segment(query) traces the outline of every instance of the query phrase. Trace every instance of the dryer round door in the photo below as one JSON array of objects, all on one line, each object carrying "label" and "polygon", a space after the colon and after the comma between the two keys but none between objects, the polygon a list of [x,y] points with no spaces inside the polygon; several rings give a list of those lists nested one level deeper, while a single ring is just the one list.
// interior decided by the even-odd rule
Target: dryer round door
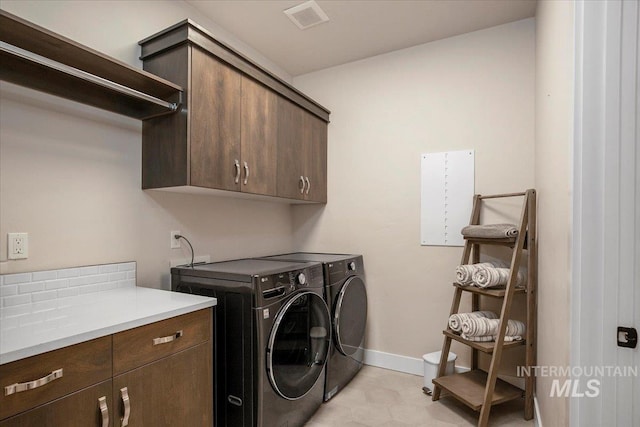
[{"label": "dryer round door", "polygon": [[322,297],[312,292],[302,292],[294,296],[281,308],[276,317],[269,339],[267,351],[267,366],[270,382],[277,393],[286,399],[293,400],[301,398],[311,390],[320,376],[327,361],[331,337],[331,323],[329,311]]},{"label": "dryer round door", "polygon": [[361,349],[363,344],[366,325],[367,313],[367,295],[364,281],[358,276],[353,276],[345,281],[336,299],[334,309],[335,344],[339,351],[346,356],[352,357]]}]

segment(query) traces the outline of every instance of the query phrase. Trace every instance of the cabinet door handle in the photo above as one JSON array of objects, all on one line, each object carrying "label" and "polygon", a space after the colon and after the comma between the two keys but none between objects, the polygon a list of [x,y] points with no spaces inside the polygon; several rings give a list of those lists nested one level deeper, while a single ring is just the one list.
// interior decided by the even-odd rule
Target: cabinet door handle
[{"label": "cabinet door handle", "polygon": [[102,421],[102,427],[109,427],[109,419],[108,408],[106,398],[107,397],[103,396],[98,399],[98,401],[99,409],[101,413]]},{"label": "cabinet door handle", "polygon": [[236,184],[239,183],[240,175],[241,171],[240,164],[240,163],[236,158],[235,163],[236,174],[235,177],[235,182]]},{"label": "cabinet door handle", "polygon": [[130,400],[127,387],[123,387],[125,388],[120,389],[121,397],[124,407],[124,414],[122,418],[121,419],[121,427],[124,427],[128,426],[130,414]]},{"label": "cabinet door handle", "polygon": [[247,163],[245,160],[244,164],[245,176],[244,181],[244,185],[247,185],[248,180],[249,176],[249,168]]},{"label": "cabinet door handle", "polygon": [[307,186],[306,193],[304,193],[308,195],[310,190],[310,181],[308,177],[308,176],[305,178]]},{"label": "cabinet door handle", "polygon": [[300,194],[304,194],[305,186],[305,181],[303,176],[300,176],[300,186],[299,184],[300,190]]},{"label": "cabinet door handle", "polygon": [[5,396],[37,388],[47,384],[59,378],[63,378],[63,369],[61,368],[53,371],[49,374],[41,378],[31,381],[23,383],[17,383],[7,386],[5,386],[4,391]]},{"label": "cabinet door handle", "polygon": [[153,343],[154,347],[156,345],[168,343],[173,341],[183,336],[183,330],[178,330],[180,331],[177,331],[173,334],[168,336],[155,338],[153,339]]}]

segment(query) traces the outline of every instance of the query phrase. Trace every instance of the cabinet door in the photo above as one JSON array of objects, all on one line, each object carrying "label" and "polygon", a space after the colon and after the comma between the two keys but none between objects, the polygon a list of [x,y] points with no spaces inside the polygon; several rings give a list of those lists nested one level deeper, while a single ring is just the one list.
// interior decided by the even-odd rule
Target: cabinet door
[{"label": "cabinet door", "polygon": [[305,158],[306,166],[305,170],[307,182],[307,187],[305,190],[305,199],[310,201],[326,203],[327,199],[327,123],[314,115],[305,111],[304,120],[304,135],[303,139],[305,147]]},{"label": "cabinet door", "polygon": [[213,423],[212,343],[207,342],[115,377],[113,381],[113,394],[116,408],[114,412],[115,426],[120,426],[125,413],[125,405],[122,398],[122,390],[125,386],[129,401],[129,426],[173,426],[210,427]]},{"label": "cabinet door", "polygon": [[[112,397],[112,382],[109,380],[66,396],[31,410],[12,417],[0,422],[0,427],[58,427],[62,426],[69,427],[111,427],[115,425],[113,420],[115,415]],[[104,397],[108,416],[108,420],[104,419],[100,409],[100,397]]]},{"label": "cabinet door", "polygon": [[304,200],[303,190],[306,165],[305,156],[305,148],[303,142],[303,129],[304,113],[302,109],[284,98],[278,98],[278,126],[277,181],[277,195],[281,197]]},{"label": "cabinet door", "polygon": [[241,160],[243,169],[241,191],[250,193],[266,195],[276,195],[278,120],[277,112],[278,104],[278,98],[276,94],[249,78],[243,76],[242,81]]},{"label": "cabinet door", "polygon": [[241,84],[241,75],[230,67],[220,62],[197,48],[192,48],[191,84],[189,96],[191,100],[190,131],[190,183],[195,186],[239,191],[240,187],[239,169],[240,164]]}]

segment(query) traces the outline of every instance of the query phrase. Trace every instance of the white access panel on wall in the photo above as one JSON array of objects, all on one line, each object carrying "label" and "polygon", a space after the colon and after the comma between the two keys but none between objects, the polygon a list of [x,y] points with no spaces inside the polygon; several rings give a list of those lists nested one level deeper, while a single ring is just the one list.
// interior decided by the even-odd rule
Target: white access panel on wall
[{"label": "white access panel on wall", "polygon": [[437,246],[463,246],[464,242],[460,230],[469,223],[472,207],[474,191],[474,150],[469,150],[434,153],[422,153],[421,158],[421,244]]}]

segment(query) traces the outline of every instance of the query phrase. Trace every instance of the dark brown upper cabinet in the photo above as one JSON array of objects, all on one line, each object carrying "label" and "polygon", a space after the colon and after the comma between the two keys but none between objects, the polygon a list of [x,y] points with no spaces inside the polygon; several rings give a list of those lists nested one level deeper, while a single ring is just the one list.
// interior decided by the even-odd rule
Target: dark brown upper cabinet
[{"label": "dark brown upper cabinet", "polygon": [[149,119],[143,122],[143,189],[163,188],[190,192],[202,190],[215,193],[220,190],[264,196],[276,197],[294,202],[326,202],[327,127],[329,111],[274,75],[215,39],[205,30],[188,19],[140,42],[145,70],[187,88],[184,107],[180,114]]},{"label": "dark brown upper cabinet", "polygon": [[281,197],[315,202],[326,203],[327,199],[327,178],[326,174],[327,166],[327,123],[288,101],[281,98],[279,102],[278,131],[278,151],[277,194]]},{"label": "dark brown upper cabinet", "polygon": [[241,137],[241,156],[243,172],[243,176],[241,188],[243,192],[273,196],[276,196],[277,162],[278,115],[278,95],[248,77],[242,76]]},{"label": "dark brown upper cabinet", "polygon": [[241,76],[232,69],[199,49],[193,48],[191,54],[191,90],[192,96],[190,102],[191,111],[189,127],[190,133],[190,183],[194,186],[227,190],[239,190],[241,143],[240,133],[241,117]]}]

